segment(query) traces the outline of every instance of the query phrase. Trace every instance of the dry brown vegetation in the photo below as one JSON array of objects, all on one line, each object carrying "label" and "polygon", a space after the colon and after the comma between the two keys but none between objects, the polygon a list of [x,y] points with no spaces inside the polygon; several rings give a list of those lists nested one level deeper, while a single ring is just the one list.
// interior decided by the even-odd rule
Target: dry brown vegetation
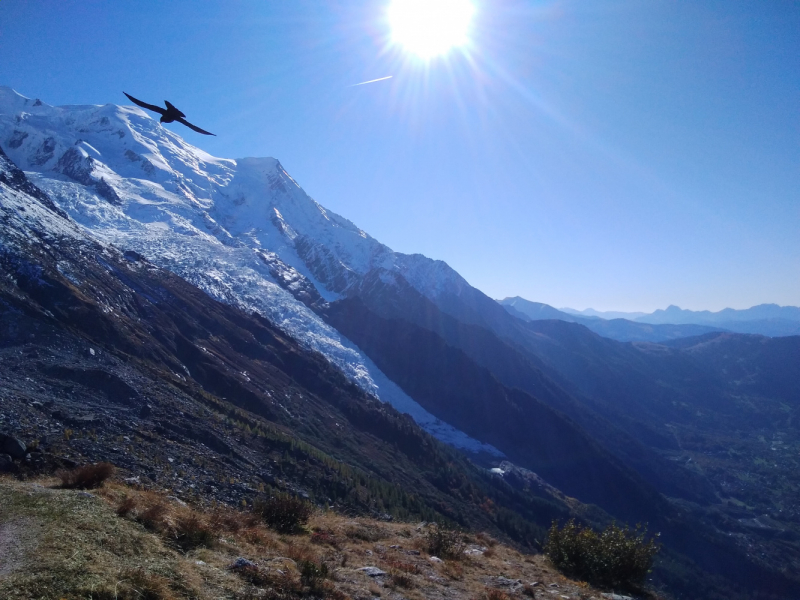
[{"label": "dry brown vegetation", "polygon": [[[283,534],[269,528],[253,510],[237,510],[221,506],[199,509],[161,492],[135,489],[111,481],[92,495],[58,488],[55,481],[23,482],[0,478],[0,532],[15,531],[13,524],[25,520],[27,533],[8,573],[0,573],[0,598],[51,598],[109,600],[174,599],[291,600],[301,598],[411,600],[462,598],[466,600],[505,600],[526,598],[602,598],[598,591],[563,578],[540,556],[525,556],[485,535],[454,532],[423,523],[387,523],[314,510],[303,533]],[[454,538],[459,551],[442,560],[435,560],[428,551],[432,539],[445,532]],[[363,567],[376,567],[382,574],[363,572]]]},{"label": "dry brown vegetation", "polygon": [[253,513],[259,516],[270,527],[282,533],[295,533],[301,531],[308,521],[313,511],[313,506],[308,502],[296,497],[286,494],[280,494],[273,497],[256,499],[253,505]]},{"label": "dry brown vegetation", "polygon": [[70,470],[59,470],[55,475],[61,479],[61,487],[69,489],[94,489],[102,486],[104,482],[113,476],[115,469],[112,464],[105,462],[101,462],[94,464],[81,466]]}]

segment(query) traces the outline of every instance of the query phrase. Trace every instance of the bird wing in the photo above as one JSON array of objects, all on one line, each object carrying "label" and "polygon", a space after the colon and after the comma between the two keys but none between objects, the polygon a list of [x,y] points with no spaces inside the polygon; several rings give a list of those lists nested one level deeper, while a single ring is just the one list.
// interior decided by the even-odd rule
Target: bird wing
[{"label": "bird wing", "polygon": [[165,104],[169,110],[171,110],[178,114],[179,117],[186,117],[186,115],[169,102],[170,101],[165,100]]},{"label": "bird wing", "polygon": [[187,126],[197,132],[206,135],[210,135],[215,136],[215,134],[211,133],[200,128],[190,123],[183,118],[178,118],[177,121]]},{"label": "bird wing", "polygon": [[124,92],[123,92],[132,102],[141,107],[146,109],[157,113],[163,115],[166,113],[166,110],[158,106],[149,104],[141,101],[135,98]]}]

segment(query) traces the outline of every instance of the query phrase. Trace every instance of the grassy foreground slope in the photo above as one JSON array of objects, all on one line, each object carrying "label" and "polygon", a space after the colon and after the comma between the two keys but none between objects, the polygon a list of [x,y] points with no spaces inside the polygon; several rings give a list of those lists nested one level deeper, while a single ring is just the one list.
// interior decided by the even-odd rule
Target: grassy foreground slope
[{"label": "grassy foreground slope", "polygon": [[[459,557],[434,560],[427,551],[427,525],[415,523],[389,523],[316,510],[304,531],[295,535],[279,535],[252,517],[252,513],[224,508],[200,510],[163,494],[113,483],[91,493],[57,488],[55,478],[19,481],[4,477],[0,482],[0,597],[10,600],[40,598],[88,599],[211,599],[370,598],[405,598],[412,600],[453,598],[502,600],[522,597],[600,599],[601,593],[587,585],[563,578],[540,556],[525,556],[483,534],[467,535]],[[186,543],[185,531],[207,533]]]}]

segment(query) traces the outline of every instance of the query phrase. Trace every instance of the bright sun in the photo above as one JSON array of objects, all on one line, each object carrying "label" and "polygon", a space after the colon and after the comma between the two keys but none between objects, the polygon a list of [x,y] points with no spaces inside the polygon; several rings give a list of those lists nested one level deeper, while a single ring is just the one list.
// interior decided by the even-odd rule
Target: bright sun
[{"label": "bright sun", "polygon": [[474,7],[470,0],[392,0],[388,13],[393,41],[402,45],[409,51],[425,59],[431,58],[444,53],[453,47],[461,46],[467,43],[469,26],[474,12]]}]

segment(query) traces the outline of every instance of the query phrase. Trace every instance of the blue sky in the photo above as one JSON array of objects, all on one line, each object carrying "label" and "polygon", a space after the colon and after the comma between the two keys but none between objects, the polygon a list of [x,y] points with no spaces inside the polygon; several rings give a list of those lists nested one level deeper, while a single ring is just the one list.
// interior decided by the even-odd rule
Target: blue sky
[{"label": "blue sky", "polygon": [[[316,201],[348,218],[393,249],[444,260],[492,298],[516,295],[562,307],[648,311],[674,304],[693,309],[743,308],[766,301],[800,306],[800,3],[785,0],[680,2],[674,0],[525,2],[518,0],[477,0],[470,45],[426,63],[388,43],[387,0],[255,2],[42,1],[0,1],[0,84],[52,104],[127,103],[122,90],[152,103],[170,99],[198,125],[219,135],[210,139],[170,125],[189,141],[220,157],[275,156]],[[351,84],[390,75],[391,79],[355,88]]]}]

